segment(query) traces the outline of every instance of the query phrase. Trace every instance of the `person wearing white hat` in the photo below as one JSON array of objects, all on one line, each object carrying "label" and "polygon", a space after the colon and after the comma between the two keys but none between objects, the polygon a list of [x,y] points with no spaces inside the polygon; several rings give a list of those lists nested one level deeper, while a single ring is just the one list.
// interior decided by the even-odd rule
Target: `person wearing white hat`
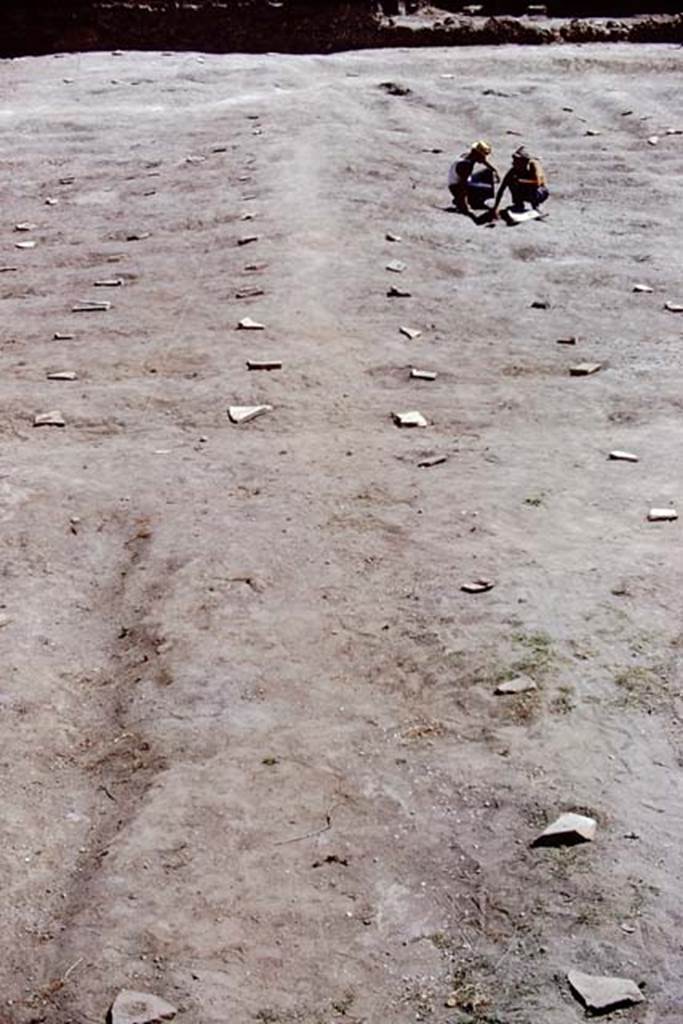
[{"label": "person wearing white hat", "polygon": [[[478,140],[450,166],[448,174],[448,187],[453,198],[453,202],[458,212],[471,216],[473,210],[480,210],[486,208],[486,201],[494,197],[494,184],[499,181],[498,173],[489,160],[492,150],[491,144],[483,140]],[[476,164],[483,164],[483,169],[478,171],[474,169]]]}]

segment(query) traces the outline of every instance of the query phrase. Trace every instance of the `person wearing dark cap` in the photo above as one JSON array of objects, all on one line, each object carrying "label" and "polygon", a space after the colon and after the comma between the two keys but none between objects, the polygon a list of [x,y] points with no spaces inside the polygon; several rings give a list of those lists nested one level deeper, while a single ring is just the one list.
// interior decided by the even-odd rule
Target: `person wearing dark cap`
[{"label": "person wearing dark cap", "polygon": [[494,215],[496,215],[505,190],[509,188],[512,200],[512,207],[515,212],[524,212],[526,202],[530,204],[532,208],[536,209],[547,200],[549,194],[546,184],[544,172],[540,162],[537,158],[531,156],[524,146],[520,146],[512,155],[512,165],[506,174],[501,183],[496,196],[493,209]]},{"label": "person wearing dark cap", "polygon": [[[495,186],[499,179],[498,173],[488,160],[493,148],[485,140],[478,140],[450,166],[448,177],[448,187],[458,212],[472,216],[472,210],[485,209],[486,201],[494,197]],[[482,170],[475,171],[475,164],[483,164]]]}]

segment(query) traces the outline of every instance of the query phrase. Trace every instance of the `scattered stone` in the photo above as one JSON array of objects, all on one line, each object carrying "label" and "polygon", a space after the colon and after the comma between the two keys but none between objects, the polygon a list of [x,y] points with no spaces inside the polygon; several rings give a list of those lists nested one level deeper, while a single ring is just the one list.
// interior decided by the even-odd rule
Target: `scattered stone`
[{"label": "scattered stone", "polygon": [[643,284],[635,284],[632,289],[634,293],[651,293],[655,290],[653,288],[647,285]]},{"label": "scattered stone", "polygon": [[0,628],[3,628],[10,624],[11,624],[12,620],[9,616],[3,613],[0,613]]},{"label": "scattered stone", "polygon": [[110,279],[104,279],[98,280],[94,282],[94,286],[99,287],[118,287],[124,285],[124,280],[120,278],[114,278]]},{"label": "scattered stone", "polygon": [[516,694],[533,691],[537,689],[535,681],[526,675],[521,675],[502,682],[493,690],[496,695]]},{"label": "scattered stone", "polygon": [[557,339],[557,344],[570,345],[576,345],[578,340],[578,336],[569,336],[565,338],[561,338]]},{"label": "scattered stone", "polygon": [[683,305],[671,301],[667,301],[664,306],[665,309],[670,312],[679,313],[683,312]]},{"label": "scattered stone", "polygon": [[630,116],[634,113],[632,110],[621,111],[621,116],[623,117]]},{"label": "scattered stone", "polygon": [[550,309],[550,302],[547,300],[533,300],[530,308],[537,309]]},{"label": "scattered stone", "polygon": [[237,329],[250,330],[265,330],[265,325],[249,317],[244,317],[238,322]]},{"label": "scattered stone", "polygon": [[647,139],[647,143],[652,146],[656,146],[658,144],[659,140],[659,136],[655,135],[653,135]]},{"label": "scattered stone", "polygon": [[37,242],[32,240],[30,241],[23,241],[15,243],[15,247],[24,250],[35,249]]},{"label": "scattered stone", "polygon": [[639,458],[637,455],[627,452],[619,450],[614,450],[609,453],[609,459],[616,461],[639,462]]},{"label": "scattered stone", "polygon": [[602,363],[591,363],[588,362],[584,363],[576,364],[570,368],[570,376],[584,376],[594,374],[604,367]]},{"label": "scattered stone", "polygon": [[177,1014],[177,1009],[167,1002],[152,994],[126,990],[122,990],[117,996],[109,1011],[108,1024],[163,1024],[174,1019]]},{"label": "scattered stone", "polygon": [[596,832],[597,822],[592,818],[572,812],[568,812],[561,815],[544,830],[532,843],[532,847],[562,846],[575,845],[593,840]]},{"label": "scattered stone", "polygon": [[257,371],[259,370],[270,371],[282,369],[282,362],[274,360],[247,360],[247,368],[251,371]]},{"label": "scattered stone", "polygon": [[256,286],[248,287],[240,290],[235,293],[235,299],[241,299],[252,298],[262,296],[264,293],[264,289]]},{"label": "scattered stone", "polygon": [[587,136],[592,136],[592,137],[601,135],[601,131],[593,129],[586,129],[585,134]]},{"label": "scattered stone", "polygon": [[112,254],[107,257],[107,262],[111,263],[115,263],[119,262],[124,258],[123,254]]},{"label": "scattered stone", "polygon": [[678,519],[678,514],[676,510],[672,508],[651,508],[647,517],[648,521],[656,522],[661,521],[674,521]]},{"label": "scattered stone", "polygon": [[16,223],[14,230],[20,232],[28,232],[34,230],[38,225],[28,222],[22,222],[17,224]]},{"label": "scattered stone", "polygon": [[527,15],[531,17],[543,17],[547,16],[548,10],[546,5],[529,5],[526,11]]},{"label": "scattered stone", "polygon": [[249,193],[251,194],[246,194],[241,197],[243,202],[247,202],[255,200],[257,197],[257,195],[253,193]]},{"label": "scattered stone", "polygon": [[411,368],[410,377],[414,379],[429,381],[434,381],[437,377],[437,373],[433,371],[422,370],[415,368]]},{"label": "scattered stone", "polygon": [[18,269],[17,267],[9,266],[0,266],[0,273],[12,272],[16,272]]},{"label": "scattered stone", "polygon": [[151,237],[151,232],[135,232],[130,234],[126,237],[126,241],[130,242],[135,241],[140,241],[145,240]]},{"label": "scattered stone", "polygon": [[417,463],[418,468],[431,468],[438,465],[446,463],[448,460],[448,456],[436,456],[428,458],[422,460]]},{"label": "scattered stone", "polygon": [[418,411],[408,411],[401,413],[392,413],[392,417],[396,426],[409,428],[416,427],[423,428],[428,426],[428,422],[424,416]]},{"label": "scattered stone", "polygon": [[241,215],[240,220],[243,221],[250,221],[256,218],[256,213],[246,212]]},{"label": "scattered stone", "polygon": [[186,158],[185,162],[192,165],[198,164],[202,163],[206,161],[206,157],[202,155],[191,155]]},{"label": "scattered stone", "polygon": [[546,215],[536,209],[525,210],[517,212],[513,208],[509,207],[502,211],[501,215],[506,222],[512,226],[538,219],[543,219]]},{"label": "scattered stone", "polygon": [[59,199],[54,197],[46,197],[45,201],[45,205],[52,206],[58,205],[59,203]]},{"label": "scattered stone", "polygon": [[33,422],[34,427],[46,426],[65,427],[66,425],[66,421],[59,410],[54,410],[43,414],[36,415]]},{"label": "scattered stone", "polygon": [[398,243],[402,241],[401,236],[396,235],[388,231],[385,236],[386,241],[394,243]]},{"label": "scattered stone", "polygon": [[47,374],[47,379],[55,381],[74,381],[78,379],[77,373],[74,371],[57,371],[55,372],[51,372]]},{"label": "scattered stone", "polygon": [[212,147],[211,152],[216,154],[223,153],[228,151],[228,145],[216,145]]},{"label": "scattered stone", "polygon": [[73,333],[55,332],[53,336],[54,340],[73,340],[75,336]]},{"label": "scattered stone", "polygon": [[245,423],[273,410],[273,406],[265,404],[252,406],[232,406],[228,408],[228,414],[231,421],[236,424]]},{"label": "scattered stone", "polygon": [[238,239],[237,242],[238,246],[244,246],[253,243],[257,242],[259,240],[259,236],[253,235],[247,235],[249,236],[244,236]]},{"label": "scattered stone", "polygon": [[668,136],[673,135],[678,135],[683,134],[683,128],[676,128],[670,127],[665,130],[665,134]]},{"label": "scattered stone", "polygon": [[391,286],[387,293],[387,297],[411,297],[411,292],[405,289],[400,288],[395,286]]},{"label": "scattered stone", "polygon": [[249,273],[260,272],[264,271],[269,266],[265,261],[260,263],[253,263],[245,265],[244,270]]},{"label": "scattered stone", "polygon": [[411,95],[412,91],[409,87],[391,82],[382,82],[378,86],[390,95],[399,96]]},{"label": "scattered stone", "polygon": [[567,980],[574,995],[583,1005],[587,1010],[593,1013],[605,1013],[637,1004],[644,1000],[643,994],[637,984],[631,979],[615,977],[590,975],[576,970],[570,970],[567,975]]},{"label": "scattered stone", "polygon": [[410,340],[414,340],[422,335],[422,331],[405,326],[401,326],[399,329],[400,332]]},{"label": "scattered stone", "polygon": [[492,589],[495,585],[494,581],[484,578],[478,578],[470,582],[461,585],[460,590],[466,593],[473,594],[486,592]]},{"label": "scattered stone", "polygon": [[66,176],[68,177],[63,177],[59,179],[59,184],[64,185],[69,185],[74,183],[76,177],[70,176]]},{"label": "scattered stone", "polygon": [[398,273],[402,273],[407,269],[407,265],[403,262],[399,260],[394,260],[386,265],[386,269],[391,272]]},{"label": "scattered stone", "polygon": [[105,301],[84,301],[79,303],[78,303],[72,307],[72,312],[85,312],[106,311],[111,308],[111,302]]}]

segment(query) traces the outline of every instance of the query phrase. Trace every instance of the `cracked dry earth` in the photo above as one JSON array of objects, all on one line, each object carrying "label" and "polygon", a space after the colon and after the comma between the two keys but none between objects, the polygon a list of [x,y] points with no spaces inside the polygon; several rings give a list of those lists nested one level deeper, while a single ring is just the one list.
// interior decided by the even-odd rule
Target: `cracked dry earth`
[{"label": "cracked dry earth", "polygon": [[[2,63],[3,229],[0,279],[2,592],[0,602],[2,768],[3,772],[1,1024],[95,1024],[121,987],[153,992],[175,1005],[186,1024],[385,1022],[572,1024],[584,1015],[566,987],[568,969],[624,976],[643,984],[646,1001],[622,1014],[632,1024],[679,1024],[682,1016],[681,523],[647,523],[650,506],[681,506],[682,319],[663,305],[680,301],[682,135],[664,135],[680,115],[681,50],[667,47],[569,47],[365,52],[328,57],[89,54]],[[446,211],[445,168],[468,141],[490,136],[500,170],[522,139],[544,159],[552,190],[546,221],[490,231]],[[530,849],[537,832],[565,809],[596,817],[596,841],[569,849]],[[523,671],[537,682],[535,693],[494,697],[495,684]],[[229,423],[228,405],[264,403],[274,410],[240,427]],[[398,430],[390,414],[414,409],[428,418],[427,429]],[[33,428],[34,415],[59,409],[67,426]],[[569,366],[586,360],[605,364],[593,377],[571,378]],[[280,371],[248,372],[246,359],[281,359]],[[110,300],[106,312],[71,313],[74,303]],[[497,586],[471,595],[460,586],[483,575]],[[639,463],[608,462],[612,448],[638,453]],[[411,365],[439,373],[435,381],[410,380]],[[244,315],[264,323],[264,331],[235,330]],[[413,90],[395,97],[378,86],[390,80]],[[46,380],[58,370],[76,371],[77,381]],[[395,258],[407,264],[401,276],[384,269]],[[412,297],[387,298],[392,283]]]}]

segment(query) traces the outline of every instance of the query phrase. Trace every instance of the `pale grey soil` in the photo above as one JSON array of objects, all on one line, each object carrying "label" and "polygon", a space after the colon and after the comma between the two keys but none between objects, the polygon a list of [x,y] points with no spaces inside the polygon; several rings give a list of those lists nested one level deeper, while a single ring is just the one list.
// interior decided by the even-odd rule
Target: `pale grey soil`
[{"label": "pale grey soil", "polygon": [[[583,1018],[563,979],[568,968],[625,975],[646,985],[647,1002],[623,1015],[634,1024],[680,1024],[682,1010],[681,523],[647,524],[650,506],[682,506],[683,317],[663,310],[665,300],[680,301],[682,135],[663,136],[680,116],[681,49],[603,46],[371,52],[325,58],[130,54],[18,60],[2,64],[3,226],[0,283],[2,369],[0,495],[3,554],[0,701],[2,737],[3,1024],[100,1022],[120,986],[152,991],[178,1006],[186,1023],[303,1022],[570,1024]],[[522,140],[544,159],[552,192],[545,222],[488,230],[447,212],[446,165],[478,136],[491,138],[500,170]],[[561,851],[528,849],[539,828],[565,809],[587,810],[600,822],[594,844]],[[494,698],[496,682],[523,669],[538,682],[538,694]],[[272,403],[274,412],[239,428],[228,423],[228,404]],[[416,408],[431,421],[427,430],[398,431],[389,414]],[[610,364],[594,377],[570,379],[569,365],[589,359]],[[246,358],[282,358],[282,372],[248,373]],[[34,429],[33,415],[59,408],[68,426]],[[466,595],[459,587],[482,574],[498,584],[485,595]],[[71,314],[76,300],[109,299],[110,312]],[[408,380],[409,365],[439,371],[433,384]],[[607,462],[613,447],[638,453],[638,464]],[[234,330],[245,314],[267,324],[263,333]],[[49,370],[77,370],[76,383],[46,381]],[[411,96],[386,96],[382,81],[409,85]],[[241,286],[260,284],[263,297],[235,300]],[[387,299],[391,283],[411,289],[412,299]],[[93,288],[95,279],[121,276],[122,288]],[[418,469],[420,459],[441,453],[447,463]],[[408,264],[402,276],[384,270],[391,258]],[[399,334],[401,324],[424,331],[414,342]],[[581,336],[575,348],[555,344],[568,333]],[[29,235],[12,231],[20,220],[38,225]],[[654,294],[632,294],[635,282],[653,285]],[[35,251],[13,247],[33,236]]]}]

